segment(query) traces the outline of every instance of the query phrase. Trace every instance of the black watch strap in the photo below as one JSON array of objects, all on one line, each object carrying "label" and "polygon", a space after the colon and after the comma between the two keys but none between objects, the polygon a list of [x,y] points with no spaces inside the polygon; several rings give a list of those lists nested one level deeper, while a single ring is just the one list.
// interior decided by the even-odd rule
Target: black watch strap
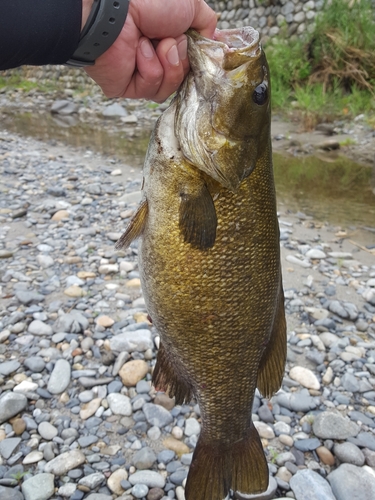
[{"label": "black watch strap", "polygon": [[129,0],[94,0],[93,6],[84,28],[81,34],[81,38],[78,46],[71,58],[66,63],[67,66],[80,67],[93,65],[96,59],[104,53],[115,41],[119,35],[124,25],[128,10],[129,4]]}]

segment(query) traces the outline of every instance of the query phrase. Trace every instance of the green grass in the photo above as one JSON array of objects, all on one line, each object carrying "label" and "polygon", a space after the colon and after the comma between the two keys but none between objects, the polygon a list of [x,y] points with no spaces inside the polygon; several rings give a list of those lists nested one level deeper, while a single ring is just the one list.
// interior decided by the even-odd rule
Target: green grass
[{"label": "green grass", "polygon": [[19,75],[15,74],[7,77],[0,76],[0,89],[9,88],[20,90],[24,92],[29,92],[35,89],[41,91],[49,91],[54,90],[54,83],[44,84],[23,78]]},{"label": "green grass", "polygon": [[302,39],[295,39],[291,37],[272,39],[266,49],[271,75],[273,109],[284,112],[291,108],[301,116],[307,128],[311,128],[321,121],[330,121],[336,118],[345,117],[353,118],[358,115],[364,113],[369,124],[374,123],[372,117],[375,112],[375,36],[375,18],[371,5],[371,0],[358,0],[350,6],[344,0],[332,0],[330,5],[326,4],[317,17],[314,29]]}]

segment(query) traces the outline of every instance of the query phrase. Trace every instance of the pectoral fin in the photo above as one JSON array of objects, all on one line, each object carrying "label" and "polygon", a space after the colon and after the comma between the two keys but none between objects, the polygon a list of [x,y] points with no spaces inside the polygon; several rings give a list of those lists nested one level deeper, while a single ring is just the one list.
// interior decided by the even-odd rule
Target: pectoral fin
[{"label": "pectoral fin", "polygon": [[281,386],[284,373],[286,358],[286,323],[284,305],[284,296],[281,283],[278,299],[278,303],[272,332],[270,339],[262,357],[259,369],[257,385],[263,396],[267,397],[271,397]]},{"label": "pectoral fin", "polygon": [[211,195],[206,185],[204,183],[198,192],[188,193],[190,192],[180,192],[179,226],[186,243],[190,243],[194,247],[203,250],[209,249],[214,245],[216,236],[217,218],[214,203]]},{"label": "pectoral fin", "polygon": [[144,229],[148,212],[148,206],[147,199],[140,204],[135,214],[130,221],[128,227],[120,238],[115,244],[115,248],[119,250],[128,247],[132,241],[140,237]]}]

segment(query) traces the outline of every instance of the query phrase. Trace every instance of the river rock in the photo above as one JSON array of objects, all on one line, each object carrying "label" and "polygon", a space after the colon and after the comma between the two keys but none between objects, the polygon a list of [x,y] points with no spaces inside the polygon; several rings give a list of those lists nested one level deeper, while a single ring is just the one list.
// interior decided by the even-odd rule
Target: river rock
[{"label": "river rock", "polygon": [[107,481],[107,485],[110,490],[117,495],[121,495],[124,491],[124,490],[121,485],[121,481],[127,480],[128,476],[127,470],[120,468],[111,474]]},{"label": "river rock", "polygon": [[117,393],[112,393],[107,396],[107,400],[110,408],[112,412],[116,415],[128,416],[132,415],[132,408],[130,398],[124,395]]},{"label": "river rock", "polygon": [[361,450],[354,444],[349,442],[345,442],[343,443],[339,443],[335,444],[334,449],[334,453],[340,462],[352,464],[358,466],[363,466],[365,462],[365,457]]},{"label": "river rock", "polygon": [[163,476],[155,471],[147,470],[142,470],[144,471],[139,471],[129,476],[129,481],[132,485],[139,484],[144,484],[150,488],[158,487],[159,488],[163,488],[165,484],[165,480]]},{"label": "river rock", "polygon": [[51,473],[56,475],[61,476],[67,473],[68,471],[77,467],[84,463],[86,459],[85,455],[79,450],[72,450],[63,453],[59,455],[50,461],[45,465],[45,472]]},{"label": "river rock", "polygon": [[135,467],[139,470],[149,469],[152,467],[156,460],[156,456],[152,449],[148,447],[145,447],[140,450],[134,454],[133,459],[133,463]]},{"label": "river rock", "polygon": [[336,498],[340,500],[373,500],[375,497],[375,476],[367,471],[366,468],[360,467],[350,464],[342,464],[335,470],[328,475],[327,478],[331,485],[332,490]]},{"label": "river rock", "polygon": [[27,404],[27,400],[26,396],[20,393],[15,393],[11,392],[4,395],[0,400],[0,424],[4,422],[13,417],[26,408]]},{"label": "river rock", "polygon": [[52,335],[53,331],[52,327],[42,321],[38,320],[33,320],[30,324],[28,328],[28,332],[34,335],[43,336],[48,336]]},{"label": "river rock", "polygon": [[358,425],[345,418],[337,411],[325,411],[315,416],[313,424],[313,431],[316,436],[322,439],[336,439],[343,440],[357,435],[359,431]]},{"label": "river rock", "polygon": [[151,403],[145,403],[142,409],[144,413],[149,424],[161,428],[171,423],[173,420],[171,413],[164,408],[158,405],[155,405]]},{"label": "river rock", "polygon": [[315,472],[307,469],[297,471],[290,481],[290,486],[295,496],[296,500],[336,500],[336,499],[328,482]]},{"label": "river rock", "polygon": [[52,394],[60,394],[65,391],[68,386],[70,382],[71,376],[71,365],[67,360],[63,359],[59,359],[56,363],[54,368],[51,374],[47,387],[48,391]]},{"label": "river rock", "polygon": [[10,488],[0,485],[0,496],[1,500],[24,500],[24,497],[21,492],[14,489],[15,488]]},{"label": "river rock", "polygon": [[54,481],[54,475],[49,473],[41,473],[34,476],[28,479],[22,483],[22,492],[26,500],[47,500],[53,495],[55,490]]},{"label": "river rock", "polygon": [[315,374],[310,370],[306,368],[299,366],[295,366],[290,370],[289,374],[290,378],[300,383],[304,387],[309,389],[320,390],[320,383],[317,378]]},{"label": "river rock", "polygon": [[110,346],[113,351],[119,352],[126,351],[130,353],[135,351],[142,352],[146,351],[148,349],[153,349],[153,345],[152,336],[150,331],[145,329],[141,329],[139,330],[132,331],[121,333],[116,335],[110,339]]},{"label": "river rock", "polygon": [[145,377],[148,372],[149,368],[148,364],[143,360],[133,360],[125,363],[120,370],[119,373],[120,376],[124,385],[128,387],[134,386],[141,380]]}]

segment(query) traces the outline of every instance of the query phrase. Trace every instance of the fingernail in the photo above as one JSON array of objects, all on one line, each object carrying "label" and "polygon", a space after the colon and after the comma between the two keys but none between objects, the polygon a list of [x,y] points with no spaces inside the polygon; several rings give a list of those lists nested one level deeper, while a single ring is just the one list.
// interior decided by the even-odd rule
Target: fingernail
[{"label": "fingernail", "polygon": [[154,52],[153,48],[151,44],[148,40],[145,39],[141,44],[140,47],[142,53],[145,58],[149,59],[153,58],[154,54]]},{"label": "fingernail", "polygon": [[176,45],[173,45],[170,49],[167,54],[167,59],[168,61],[171,65],[178,66],[180,62],[178,50]]},{"label": "fingernail", "polygon": [[185,39],[180,42],[177,47],[180,60],[183,60],[187,58],[187,40]]}]

